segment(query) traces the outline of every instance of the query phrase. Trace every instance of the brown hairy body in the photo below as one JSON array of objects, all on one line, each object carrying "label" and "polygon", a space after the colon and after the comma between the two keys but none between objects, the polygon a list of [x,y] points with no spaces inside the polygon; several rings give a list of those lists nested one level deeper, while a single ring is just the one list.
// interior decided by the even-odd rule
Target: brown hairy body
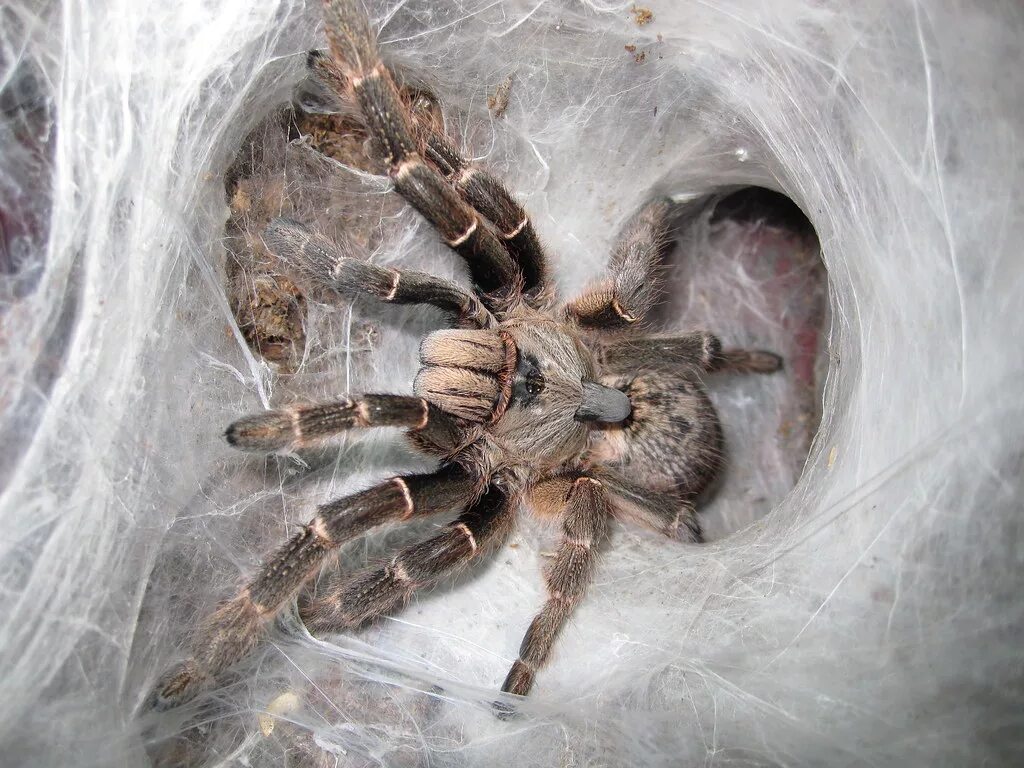
[{"label": "brown hairy body", "polygon": [[[416,121],[376,51],[376,40],[357,0],[325,0],[330,55],[310,55],[310,70],[341,98],[358,104],[372,137],[383,150],[396,191],[428,219],[469,268],[473,292],[431,275],[390,269],[347,256],[339,246],[295,221],[276,219],[263,233],[267,247],[306,279],[350,296],[368,296],[383,302],[432,305],[448,314],[454,327],[433,332],[422,342],[414,395],[358,394],[327,403],[293,406],[244,418],[229,426],[226,439],[238,449],[265,452],[296,449],[351,428],[403,427],[415,448],[439,459],[437,472],[395,477],[362,492],[322,505],[313,520],[267,560],[250,582],[201,625],[188,660],[164,677],[155,694],[156,706],[173,706],[189,698],[253,648],[280,609],[298,596],[300,617],[314,633],[347,629],[401,607],[414,593],[499,546],[513,528],[520,507],[558,521],[562,536],[545,576],[549,596],[531,623],[501,690],[526,695],[550,653],[557,634],[583,596],[612,517],[648,528],[677,541],[698,542],[701,534],[693,503],[719,473],[724,456],[719,419],[701,383],[703,375],[717,371],[771,373],[782,361],[770,352],[725,349],[711,332],[655,336],[637,329],[660,297],[660,265],[672,231],[673,205],[667,199],[645,203],[615,240],[605,277],[571,300],[560,302],[550,281],[547,258],[526,212],[491,173],[466,161],[433,120]],[[343,544],[380,525],[441,513],[456,515],[437,535],[313,596],[299,592]]]}]

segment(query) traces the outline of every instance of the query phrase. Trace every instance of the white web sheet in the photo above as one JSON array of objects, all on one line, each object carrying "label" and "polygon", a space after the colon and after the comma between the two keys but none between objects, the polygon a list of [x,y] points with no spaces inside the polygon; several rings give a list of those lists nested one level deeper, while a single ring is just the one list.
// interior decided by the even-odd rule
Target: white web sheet
[{"label": "white web sheet", "polygon": [[[188,727],[189,708],[156,717],[140,711],[147,693],[199,617],[319,502],[411,464],[394,435],[355,436],[307,470],[291,459],[254,460],[232,452],[219,437],[224,425],[292,388],[313,397],[363,387],[410,391],[418,338],[431,324],[417,313],[314,305],[306,367],[286,382],[246,348],[224,295],[224,173],[248,132],[291,94],[309,48],[324,44],[315,2],[10,2],[0,10],[0,209],[4,239],[0,275],[0,671],[0,762],[27,765],[142,765],[159,753],[164,764],[313,765],[871,765],[1004,764],[1021,757],[1021,670],[1022,270],[1021,164],[1023,12],[1013,3],[651,1],[654,20],[639,27],[628,3],[410,0],[378,6],[384,55],[425,81],[443,102],[450,129],[522,195],[555,259],[559,286],[574,291],[600,269],[616,226],[652,191],[695,196],[728,184],[758,184],[787,192],[814,222],[829,275],[832,324],[821,427],[797,484],[793,467],[755,448],[776,429],[781,378],[725,387],[718,399],[731,443],[756,446],[706,512],[733,534],[696,549],[618,527],[593,586],[518,720],[501,723],[487,709],[540,599],[545,532],[528,525],[488,566],[432,592],[369,631],[322,641],[280,634],[246,664],[243,675],[211,694],[219,705],[199,729]],[[388,216],[373,258],[453,276],[462,269],[409,211]],[[770,347],[783,326],[735,321],[736,305],[755,311],[739,273],[707,297],[706,326]],[[347,555],[347,568],[425,528],[379,534]],[[485,100],[514,71],[509,107],[501,120],[490,120]],[[370,205],[387,186],[354,175],[344,183]],[[694,252],[715,254],[707,222],[691,232]],[[374,335],[352,333],[369,317]]]}]

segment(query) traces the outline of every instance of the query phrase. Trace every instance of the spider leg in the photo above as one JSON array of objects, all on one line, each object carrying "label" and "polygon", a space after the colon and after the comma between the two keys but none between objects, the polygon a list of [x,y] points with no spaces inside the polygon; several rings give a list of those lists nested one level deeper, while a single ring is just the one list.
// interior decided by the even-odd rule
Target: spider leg
[{"label": "spider leg", "polygon": [[671,372],[688,368],[692,370],[707,370],[721,351],[721,344],[717,337],[707,332],[697,331],[679,335],[650,335],[619,338],[602,343],[599,348],[599,357],[603,370],[615,374],[630,374],[638,370],[661,370]]},{"label": "spider leg", "polygon": [[287,600],[293,596],[305,581],[315,574],[331,552],[349,540],[387,522],[434,514],[462,507],[474,497],[475,485],[470,475],[458,466],[450,465],[434,473],[397,477],[364,491],[320,506],[315,517],[266,561],[256,576],[235,596],[204,621],[192,646],[192,657],[171,671],[159,684],[154,695],[154,706],[162,709],[176,706],[191,698],[216,675],[243,657],[258,643],[266,627]]},{"label": "spider leg", "polygon": [[426,429],[434,422],[451,418],[419,397],[395,395],[366,394],[324,403],[291,406],[245,417],[234,422],[226,430],[225,437],[232,446],[241,450],[260,452],[269,452],[302,447],[312,442],[352,428],[389,427],[406,427],[415,432]]},{"label": "spider leg", "polygon": [[[590,579],[599,546],[606,533],[610,511],[607,494],[600,480],[584,475],[572,482],[563,498],[562,536],[555,556],[545,576],[549,597],[530,625],[522,642],[519,653],[501,688],[502,692],[526,695],[532,687],[537,670],[545,663],[559,631],[583,596]],[[555,478],[556,487],[564,487],[565,478]]]},{"label": "spider leg", "polygon": [[386,613],[407,602],[414,592],[435,582],[443,576],[464,566],[505,540],[513,525],[515,505],[512,496],[493,484],[478,501],[445,527],[438,535],[402,550],[386,565],[369,569],[300,607],[300,615],[311,632],[328,632],[353,627]]},{"label": "spider leg", "polygon": [[[423,146],[424,157],[452,183],[463,200],[484,216],[495,226],[498,236],[515,259],[523,276],[523,291],[541,293],[548,283],[547,259],[528,213],[515,199],[502,182],[488,171],[464,158],[452,140],[430,121],[413,120],[412,125]],[[313,51],[307,59],[309,68],[316,79],[330,91],[343,96],[348,87],[348,80],[330,58]]]},{"label": "spider leg", "polygon": [[346,296],[367,295],[384,302],[398,304],[429,304],[454,317],[458,325],[485,328],[494,325],[494,318],[475,296],[452,282],[421,272],[396,270],[346,256],[337,244],[297,222],[282,218],[273,220],[264,230],[264,241],[271,252],[319,284],[326,285]]},{"label": "spider leg", "polygon": [[523,276],[523,290],[528,293],[541,293],[548,285],[547,259],[528,213],[513,197],[501,181],[486,170],[465,159],[448,137],[436,130],[430,130],[426,140],[426,156],[452,183],[463,199],[493,223],[501,239],[514,258]]},{"label": "spider leg", "polygon": [[690,542],[702,542],[701,529],[693,502],[677,493],[654,490],[628,479],[623,475],[603,468],[594,471],[607,488],[610,498],[610,505],[612,516],[623,522],[640,526],[679,541]]},{"label": "spider leg", "polygon": [[407,200],[438,230],[445,242],[466,260],[474,283],[483,293],[514,292],[522,279],[518,267],[495,233],[459,195],[436,170],[425,162],[420,155],[412,121],[407,113],[391,75],[379,57],[376,40],[358,0],[323,0],[328,40],[333,58],[345,77],[348,91],[354,94],[371,134],[383,147],[396,190]]},{"label": "spider leg", "polygon": [[568,302],[565,313],[582,325],[600,329],[615,330],[628,327],[642,320],[658,299],[662,286],[659,272],[662,258],[670,243],[672,204],[669,200],[659,199],[648,203],[633,216],[617,239],[608,264],[609,277]]},{"label": "spider leg", "polygon": [[725,349],[721,351],[714,359],[709,367],[709,371],[718,372],[751,373],[767,374],[779,371],[783,365],[782,358],[777,354],[764,350]]},{"label": "spider leg", "polygon": [[602,366],[608,373],[627,374],[640,370],[673,372],[685,368],[715,372],[726,371],[741,373],[771,373],[781,369],[782,361],[778,355],[764,350],[743,350],[735,349],[723,350],[719,338],[707,332],[698,331],[676,335],[655,335],[620,338],[601,344],[599,353]]},{"label": "spider leg", "polygon": [[457,419],[421,398],[408,396],[370,394],[317,404],[295,405],[246,417],[232,423],[224,434],[229,443],[240,450],[268,452],[299,448],[347,429],[377,427],[406,427],[407,436],[415,447],[428,454],[440,457],[450,456],[466,439],[466,426]]}]

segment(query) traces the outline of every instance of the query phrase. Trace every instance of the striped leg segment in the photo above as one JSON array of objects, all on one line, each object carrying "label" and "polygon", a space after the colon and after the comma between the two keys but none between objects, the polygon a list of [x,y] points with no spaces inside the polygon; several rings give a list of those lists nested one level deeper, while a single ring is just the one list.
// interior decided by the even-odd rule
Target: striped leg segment
[{"label": "striped leg segment", "polygon": [[519,269],[499,238],[437,171],[421,158],[412,124],[390,73],[380,60],[375,37],[369,27],[369,22],[358,0],[324,0],[326,27],[331,53],[350,91],[359,105],[370,133],[384,148],[390,175],[398,192],[407,200],[438,230],[445,242],[466,260],[474,282],[483,293],[512,291],[522,281]]},{"label": "striped leg segment", "polygon": [[324,403],[292,406],[246,417],[232,423],[224,434],[229,444],[241,450],[259,452],[269,452],[303,447],[313,442],[353,428],[384,427],[405,427],[415,431],[424,430],[434,420],[450,418],[418,397],[391,395],[366,394]]},{"label": "striped leg segment", "polygon": [[291,599],[306,580],[315,575],[330,553],[346,542],[381,524],[463,508],[473,497],[475,488],[472,478],[458,466],[449,466],[436,473],[398,477],[364,491],[321,506],[316,516],[298,533],[268,559],[254,579],[233,598],[205,620],[192,647],[192,657],[173,670],[159,684],[154,695],[154,706],[163,709],[176,706],[191,698],[219,673],[246,655],[260,640],[266,627],[287,600]]},{"label": "striped leg segment", "polygon": [[548,599],[528,628],[519,651],[519,656],[502,685],[502,692],[526,695],[532,687],[537,670],[546,662],[558,633],[582,598],[590,581],[599,545],[606,534],[610,512],[606,492],[601,482],[591,477],[580,477],[571,484],[564,500],[561,540],[554,558],[546,574]]},{"label": "striped leg segment", "polygon": [[426,139],[426,157],[452,182],[462,198],[494,224],[499,236],[515,259],[523,276],[523,290],[529,292],[544,289],[548,279],[546,257],[529,215],[500,181],[485,169],[472,164],[462,156],[449,138],[436,130],[430,130]]},{"label": "striped leg segment", "polygon": [[655,200],[645,206],[633,217],[619,237],[613,249],[608,266],[609,277],[567,304],[566,313],[584,326],[614,330],[627,327],[642,320],[644,316],[657,302],[661,289],[660,271],[661,261],[670,243],[672,204],[667,200]]},{"label": "striped leg segment", "polygon": [[396,609],[407,602],[415,591],[432,584],[444,576],[465,566],[503,541],[511,530],[514,522],[515,502],[506,492],[492,485],[478,501],[435,536],[403,550],[384,566],[369,569],[300,607],[300,614],[311,632],[326,632],[353,627]]},{"label": "striped leg segment", "polygon": [[754,373],[774,373],[782,368],[782,360],[780,356],[765,350],[723,349],[721,342],[715,335],[704,331],[697,331],[686,334],[637,336],[616,339],[602,345],[600,349],[601,361],[606,370],[611,373],[629,374],[639,370],[666,372],[675,372],[685,368],[715,372]]},{"label": "striped leg segment", "polygon": [[292,220],[282,218],[274,220],[264,229],[263,238],[269,250],[318,285],[325,285],[344,295],[352,297],[366,295],[387,303],[402,304],[426,304],[436,307],[452,317],[458,325],[479,328],[491,327],[496,322],[477,297],[450,281],[421,272],[396,270],[344,255],[342,248],[327,238]]},{"label": "striped leg segment", "polygon": [[[500,239],[516,261],[523,276],[523,288],[526,293],[542,290],[548,279],[545,253],[527,212],[512,196],[504,184],[489,172],[464,158],[452,140],[431,120],[414,120],[411,125],[425,157],[454,187],[463,200],[488,219],[494,226]],[[349,88],[349,81],[331,59],[316,52],[311,52],[307,62],[311,73],[327,90],[343,95]]]}]

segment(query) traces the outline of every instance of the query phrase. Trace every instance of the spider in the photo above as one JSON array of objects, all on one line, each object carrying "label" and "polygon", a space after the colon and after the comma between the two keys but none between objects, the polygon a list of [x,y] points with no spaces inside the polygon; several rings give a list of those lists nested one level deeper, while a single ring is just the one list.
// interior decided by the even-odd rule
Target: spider
[{"label": "spider", "polygon": [[[326,633],[355,627],[399,608],[417,591],[494,550],[509,536],[520,507],[559,523],[562,536],[545,575],[548,597],[530,624],[501,691],[527,695],[564,624],[583,597],[613,517],[688,543],[702,540],[694,503],[723,467],[723,439],[718,417],[700,381],[709,372],[771,373],[782,367],[779,356],[760,350],[724,350],[718,338],[705,331],[663,336],[639,330],[660,296],[659,268],[670,239],[674,208],[669,200],[654,199],[640,208],[615,241],[604,279],[573,299],[560,303],[551,284],[548,261],[529,216],[497,178],[464,158],[442,129],[407,105],[379,54],[375,35],[359,0],[324,0],[329,55],[310,53],[309,67],[325,86],[358,106],[370,134],[382,152],[395,188],[467,263],[473,290],[425,273],[395,270],[346,256],[341,247],[295,221],[277,218],[263,232],[269,249],[309,280],[349,296],[369,296],[386,303],[431,305],[444,311],[452,322],[423,339],[413,396],[363,393],[320,404],[296,405],[243,418],[228,427],[226,441],[240,450],[266,452],[295,449],[353,428],[402,427],[415,448],[439,460],[437,472],[403,475],[322,506],[304,528],[270,557],[250,582],[202,623],[188,658],[157,685],[155,705],[168,708],[187,700],[253,648],[277,613],[298,596],[300,617],[313,633]],[[444,513],[457,514],[438,534],[322,593],[309,596],[299,591],[342,545],[378,526]]]}]

